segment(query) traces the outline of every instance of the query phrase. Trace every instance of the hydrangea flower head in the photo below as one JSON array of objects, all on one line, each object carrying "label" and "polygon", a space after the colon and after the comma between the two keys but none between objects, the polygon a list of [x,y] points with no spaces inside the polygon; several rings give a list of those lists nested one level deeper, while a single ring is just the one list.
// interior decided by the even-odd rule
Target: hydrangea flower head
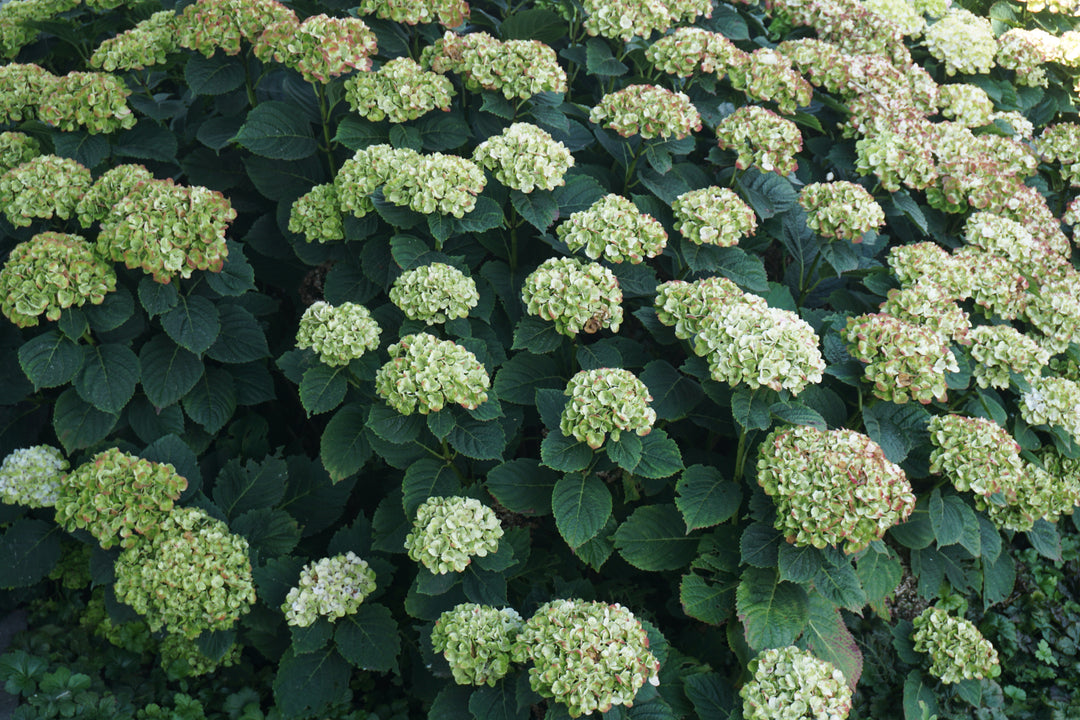
[{"label": "hydrangea flower head", "polygon": [[902,185],[912,189],[925,189],[937,180],[938,172],[931,153],[918,133],[882,130],[856,141],[856,170],[862,175],[874,174],[879,180],[883,188],[892,192],[899,190]]},{"label": "hydrangea flower head", "polygon": [[936,607],[929,607],[913,620],[915,631],[912,637],[916,651],[928,653],[932,661],[930,673],[948,684],[974,679],[992,678],[1001,673],[997,652],[970,621],[950,615],[947,611]]},{"label": "hydrangea flower head", "polygon": [[560,428],[563,435],[585,442],[595,450],[602,446],[609,432],[613,441],[618,441],[622,431],[632,431],[641,437],[649,434],[656,419],[656,412],[649,407],[652,397],[644,383],[629,371],[619,368],[602,368],[578,372],[569,382],[564,394],[571,397],[561,415]]},{"label": "hydrangea flower head", "polygon": [[337,190],[333,182],[312,187],[310,191],[296,200],[291,207],[288,230],[303,235],[308,242],[316,241],[323,243],[344,239],[344,227]]},{"label": "hydrangea flower head", "polygon": [[1011,28],[998,37],[999,48],[996,57],[997,64],[1001,67],[1015,72],[1015,82],[1020,85],[1035,87],[1048,87],[1048,78],[1045,70],[1042,66],[1052,58],[1044,42],[1040,42],[1039,36],[1032,31],[1022,28]]},{"label": "hydrangea flower head", "polygon": [[312,625],[320,615],[332,621],[356,612],[363,601],[376,587],[375,574],[366,562],[351,551],[343,554],[321,559],[302,568],[298,585],[290,589],[281,608],[289,626],[306,627]]},{"label": "hydrangea flower head", "polygon": [[886,301],[879,306],[881,312],[896,318],[934,331],[943,337],[964,345],[971,344],[969,333],[971,326],[970,317],[951,297],[949,291],[941,286],[928,282],[922,282],[900,289],[892,289],[888,291]]},{"label": "hydrangea flower head", "polygon": [[381,367],[375,377],[376,392],[392,407],[405,416],[416,412],[427,414],[440,411],[449,402],[473,410],[486,401],[491,378],[473,353],[451,341],[443,341],[423,332],[403,337],[400,342],[389,347],[390,361]]},{"label": "hydrangea flower head", "polygon": [[759,447],[758,482],[777,505],[776,527],[795,545],[822,548],[843,544],[845,553],[857,552],[883,536],[887,529],[905,520],[914,509],[915,496],[903,470],[886,458],[882,449],[868,437],[849,429],[823,431],[807,426],[774,429]]},{"label": "hydrangea flower head", "polygon": [[38,37],[40,30],[33,24],[42,21],[49,21],[59,14],[75,8],[79,3],[75,0],[15,0],[0,6],[0,57],[10,60],[18,56],[23,47],[32,43]]},{"label": "hydrangea flower head", "polygon": [[658,86],[638,84],[629,86],[621,90],[604,95],[597,106],[591,110],[589,118],[592,122],[614,130],[623,137],[638,135],[647,139],[659,137],[681,139],[701,129],[702,123],[700,115],[688,96],[680,92],[674,92]]},{"label": "hydrangea flower head", "polygon": [[8,131],[0,134],[0,174],[34,158],[41,154],[40,144],[32,137],[24,133]]},{"label": "hydrangea flower head", "polygon": [[299,22],[293,17],[287,17],[266,27],[254,45],[254,54],[264,62],[276,61],[299,72],[307,82],[326,84],[333,78],[355,70],[367,71],[371,66],[370,56],[377,52],[376,37],[363,21],[357,18],[341,18],[318,14]]},{"label": "hydrangea flower head", "polygon": [[1030,389],[1021,395],[1020,408],[1022,418],[1030,425],[1056,425],[1066,430],[1076,441],[1080,442],[1080,383],[1064,377],[1029,377]]},{"label": "hydrangea flower head", "polygon": [[982,88],[975,85],[964,83],[957,83],[940,86],[940,103],[942,114],[946,117],[954,120],[967,127],[979,127],[991,123],[994,110],[993,102]]},{"label": "hydrangea flower head", "polygon": [[1037,142],[1038,151],[1044,161],[1059,163],[1063,179],[1073,187],[1080,187],[1080,124],[1063,122],[1048,126],[1040,135]]},{"label": "hydrangea flower head", "polygon": [[388,61],[376,72],[359,73],[349,78],[345,83],[346,99],[351,107],[362,116],[375,123],[387,118],[391,123],[400,123],[416,119],[437,108],[448,112],[455,91],[450,80],[442,75],[425,70],[415,61],[406,56]]},{"label": "hydrangea flower head", "polygon": [[130,164],[122,164],[114,167],[102,174],[85,193],[77,204],[76,209],[80,223],[84,228],[88,228],[95,222],[100,222],[111,215],[115,206],[142,184],[154,180],[153,174],[142,165]]},{"label": "hydrangea flower head", "polygon": [[[49,92],[57,80],[57,76],[35,64],[8,63],[0,66],[0,122],[7,123],[33,119],[37,117],[37,109],[42,97]],[[4,7],[12,7],[11,2]]]},{"label": "hydrangea flower head", "polygon": [[255,599],[247,539],[230,533],[224,522],[212,518],[199,508],[175,508],[160,524],[155,537],[136,544],[120,553],[115,565],[116,576],[115,589],[117,598],[143,615],[152,630],[162,629],[192,639],[207,630],[225,630],[231,628],[242,615],[248,612]]},{"label": "hydrangea flower head", "polygon": [[836,181],[823,183],[812,183],[803,187],[799,194],[799,202],[807,214],[807,225],[822,237],[844,239],[856,243],[861,242],[863,235],[882,226],[885,222],[884,212],[880,206],[862,186],[846,181]]},{"label": "hydrangea flower head", "polygon": [[550,134],[534,125],[526,123],[514,123],[500,134],[492,136],[483,142],[474,150],[473,157],[478,164],[492,171],[502,184],[527,194],[535,189],[552,190],[565,184],[563,177],[568,169],[574,165],[574,158],[565,145],[553,139]]},{"label": "hydrangea flower head", "polygon": [[757,219],[752,209],[732,190],[713,186],[690,191],[679,196],[672,205],[675,218],[675,229],[691,242],[698,245],[715,245],[721,247],[736,246],[742,237],[753,235],[757,227]]},{"label": "hydrangea flower head", "polygon": [[548,258],[525,279],[522,297],[529,313],[554,322],[558,333],[573,337],[583,330],[591,334],[607,327],[616,333],[623,320],[622,293],[614,273],[597,263],[589,263],[572,257]]},{"label": "hydrangea flower head", "polygon": [[162,10],[139,22],[132,28],[102,42],[95,50],[90,59],[90,65],[110,73],[118,70],[137,70],[165,63],[168,55],[179,51],[175,30],[176,14],[171,10]]},{"label": "hydrangea flower head", "polygon": [[947,388],[945,372],[958,372],[958,366],[944,339],[935,331],[880,313],[850,318],[844,335],[852,356],[866,364],[865,379],[873,385],[873,393],[882,399],[902,404],[911,399],[926,404],[934,400],[945,401]]},{"label": "hydrangea flower head", "polygon": [[644,684],[659,685],[659,662],[649,650],[649,639],[640,622],[631,611],[621,605],[572,599],[551,601],[542,605],[526,623],[513,647],[513,657],[516,662],[532,661],[528,679],[533,690],[566,706],[571,717],[606,712],[616,705],[632,706],[634,698]]},{"label": "hydrangea flower head", "polygon": [[843,720],[850,713],[852,692],[840,670],[830,663],[817,658],[809,651],[792,646],[765,650],[752,661],[748,669],[753,672],[753,678],[739,691],[743,701],[743,717],[747,720],[776,720],[783,718],[814,720]]},{"label": "hydrangea flower head", "polygon": [[466,0],[361,0],[357,10],[361,14],[374,14],[380,18],[411,25],[436,22],[445,27],[453,28],[461,25],[470,15],[470,8]]},{"label": "hydrangea flower head", "polygon": [[321,300],[308,307],[301,318],[295,344],[299,349],[310,348],[317,353],[321,362],[331,366],[344,366],[368,352],[377,349],[381,329],[365,306],[347,302],[334,306]]},{"label": "hydrangea flower head", "polygon": [[461,573],[472,561],[472,557],[483,557],[496,552],[503,533],[501,525],[493,510],[473,498],[455,497],[432,497],[418,507],[412,529],[405,539],[405,547],[411,559],[424,565],[432,574]]},{"label": "hydrangea flower head", "polygon": [[929,26],[925,35],[925,44],[933,56],[944,63],[947,75],[952,76],[958,72],[969,75],[986,74],[994,67],[997,50],[997,42],[989,20],[960,7],[952,6],[943,18]]},{"label": "hydrangea flower head", "polygon": [[433,263],[404,272],[394,283],[389,293],[390,300],[412,320],[422,320],[430,325],[466,317],[479,301],[479,295],[474,280],[457,269],[443,263]]},{"label": "hydrangea flower head", "polygon": [[18,504],[33,508],[49,507],[55,504],[59,489],[70,466],[60,450],[48,445],[40,445],[16,450],[5,457],[0,467],[0,502],[8,504]]},{"label": "hydrangea flower head", "polygon": [[[369,196],[402,168],[414,166],[419,160],[419,153],[407,148],[396,149],[387,144],[377,144],[358,150],[353,157],[345,161],[335,177],[334,185],[340,210],[361,217],[374,210],[374,205]],[[308,203],[314,203],[318,196],[312,196]]]},{"label": "hydrangea flower head", "polygon": [[691,77],[699,70],[705,73],[714,73],[721,78],[730,68],[735,68],[748,61],[749,55],[738,48],[722,34],[693,27],[680,27],[651,44],[645,51],[645,57],[654,67],[663,72],[680,77]]},{"label": "hydrangea flower head", "polygon": [[667,281],[658,286],[654,303],[659,321],[666,326],[673,327],[677,338],[690,339],[700,331],[703,322],[710,313],[722,313],[724,307],[734,304],[752,304],[764,307],[767,303],[760,297],[743,293],[734,282],[724,277],[714,276],[690,282],[678,280]]},{"label": "hydrangea flower head", "polygon": [[1010,384],[1010,371],[1027,376],[1035,376],[1049,363],[1050,353],[1032,339],[1008,325],[986,325],[972,328],[971,333],[972,342],[971,353],[976,363],[973,373],[974,378],[980,387],[1008,388]]},{"label": "hydrangea flower head", "polygon": [[735,165],[741,170],[753,166],[765,172],[775,171],[784,176],[796,171],[797,163],[795,156],[802,148],[802,136],[795,124],[765,108],[754,105],[746,105],[724,118],[716,128],[720,149],[732,149],[739,155]]},{"label": "hydrangea flower head", "polygon": [[[232,667],[239,663],[243,647],[234,641],[219,659],[215,659],[203,653],[196,640],[174,634],[167,634],[158,645],[157,650],[160,654],[160,665],[170,680],[191,677],[196,677],[209,674],[223,667]],[[146,624],[139,623],[144,629]]]},{"label": "hydrangea flower head", "polygon": [[462,76],[466,88],[475,91],[481,89],[500,91],[508,99],[527,99],[541,92],[565,92],[567,88],[566,74],[559,64],[554,49],[536,40],[514,40],[500,41],[483,31],[462,36],[447,31],[442,39],[423,49],[420,63],[438,73],[454,72]]},{"label": "hydrangea flower head", "polygon": [[472,161],[466,158],[436,152],[431,154],[405,153],[398,154],[399,165],[391,170],[384,183],[383,193],[386,200],[400,206],[406,206],[421,214],[439,213],[460,218],[474,209],[477,197],[485,187],[486,181],[482,170]]},{"label": "hydrangea flower head", "polygon": [[98,256],[91,245],[80,236],[57,233],[42,233],[14,247],[0,273],[0,312],[18,327],[36,327],[42,314],[50,321],[57,321],[65,308],[82,306],[88,303],[98,305],[104,301],[105,295],[116,289],[116,275],[111,265]]},{"label": "hydrangea flower head", "polygon": [[17,227],[29,227],[35,219],[51,219],[55,216],[66,220],[74,215],[77,204],[93,183],[91,172],[74,160],[53,155],[42,155],[33,158],[6,171],[0,177],[0,207],[11,224]]},{"label": "hydrangea flower head", "polygon": [[171,464],[151,462],[113,448],[99,453],[67,475],[55,501],[56,521],[71,532],[83,528],[96,538],[104,550],[117,545],[127,548],[155,537],[181,494],[188,486],[187,479],[179,475]]},{"label": "hydrangea flower head", "polygon": [[118,76],[108,73],[84,72],[72,72],[58,78],[52,85],[50,92],[41,99],[37,113],[40,120],[62,131],[84,130],[92,134],[109,133],[134,127],[136,119],[127,103],[127,97],[132,93]]},{"label": "hydrangea flower head", "polygon": [[199,0],[186,7],[176,20],[177,43],[184,48],[199,52],[209,59],[220,48],[227,56],[240,54],[243,39],[250,43],[256,43],[267,28],[277,23],[296,20],[296,15],[291,9],[276,0]]},{"label": "hydrangea flower head", "polygon": [[772,49],[760,48],[750,54],[745,62],[732,67],[729,72],[733,87],[743,92],[752,100],[776,103],[780,112],[787,115],[793,115],[799,107],[804,107],[810,104],[814,89],[793,67],[790,58]]},{"label": "hydrangea flower head", "polygon": [[667,234],[660,222],[639,210],[630,199],[614,194],[607,194],[585,210],[573,213],[568,220],[557,227],[556,234],[572,251],[584,249],[586,255],[595,260],[602,258],[610,262],[619,263],[626,261],[636,264],[661,253],[667,242]]},{"label": "hydrangea flower head", "polygon": [[455,682],[460,685],[484,685],[493,686],[509,672],[511,665],[511,649],[522,627],[522,619],[515,609],[509,608],[498,609],[470,603],[458,605],[440,615],[432,631],[431,640],[434,651],[442,654],[450,666]]}]

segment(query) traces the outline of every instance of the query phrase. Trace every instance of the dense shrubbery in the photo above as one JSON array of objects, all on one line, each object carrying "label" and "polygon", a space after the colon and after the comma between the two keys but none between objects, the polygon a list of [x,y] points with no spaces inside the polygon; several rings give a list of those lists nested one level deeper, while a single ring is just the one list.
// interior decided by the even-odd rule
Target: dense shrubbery
[{"label": "dense shrubbery", "polygon": [[0,661],[0,679],[24,700],[17,717],[521,719],[603,713],[606,718],[871,718],[1070,717],[1080,712],[1078,536],[1068,519],[1080,497],[1080,283],[1067,228],[1080,219],[1080,130],[1072,98],[1080,78],[1080,39],[1067,4],[867,0],[715,4],[710,0],[362,1],[199,0],[195,2],[12,0],[0,9],[0,357],[5,373],[0,391],[0,608],[27,607],[32,627]]}]

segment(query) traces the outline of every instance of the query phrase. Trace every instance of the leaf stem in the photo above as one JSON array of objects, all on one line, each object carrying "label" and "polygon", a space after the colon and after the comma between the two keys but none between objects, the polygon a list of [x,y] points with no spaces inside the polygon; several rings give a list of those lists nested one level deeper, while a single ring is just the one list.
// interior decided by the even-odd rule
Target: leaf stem
[{"label": "leaf stem", "polygon": [[325,146],[324,148],[329,166],[331,181],[336,175],[337,170],[332,150],[332,141],[330,133],[329,120],[329,110],[326,94],[326,87],[322,84],[315,84],[315,89],[319,104],[320,118]]},{"label": "leaf stem", "polygon": [[740,431],[737,449],[734,480],[737,482],[741,482],[744,474],[746,457],[747,443],[747,433],[746,428],[740,426]]}]

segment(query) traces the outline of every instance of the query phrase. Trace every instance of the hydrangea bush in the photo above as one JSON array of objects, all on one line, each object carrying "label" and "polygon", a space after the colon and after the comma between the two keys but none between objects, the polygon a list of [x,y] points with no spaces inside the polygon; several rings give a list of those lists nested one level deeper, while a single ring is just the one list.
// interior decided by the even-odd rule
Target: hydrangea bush
[{"label": "hydrangea bush", "polygon": [[[116,0],[8,0],[0,15],[0,360],[0,588],[5,608],[26,605],[37,635],[27,654],[85,635],[108,641],[75,647],[69,679],[2,656],[0,677],[40,704],[54,682],[77,694],[92,664],[110,669],[90,682],[129,682],[94,709],[110,717],[529,720],[606,713],[612,717],[1025,718],[1036,695],[1064,718],[1076,707],[995,671],[968,626],[916,617],[929,603],[967,617],[998,647],[1038,659],[1026,624],[1010,637],[994,614],[1056,595],[1031,589],[1068,563],[1080,478],[1080,275],[1074,258],[1080,164],[1075,102],[1080,55],[1074,8],[1064,1],[734,0],[363,0],[358,5],[244,0],[129,3]],[[1075,663],[1062,659],[1051,675],[1067,685]]]}]

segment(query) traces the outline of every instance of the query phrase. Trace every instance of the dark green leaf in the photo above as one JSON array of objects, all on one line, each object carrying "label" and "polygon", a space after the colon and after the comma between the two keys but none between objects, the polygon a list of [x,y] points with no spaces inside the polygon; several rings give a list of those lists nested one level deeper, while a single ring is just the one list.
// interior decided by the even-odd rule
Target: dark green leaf
[{"label": "dark green leaf", "polygon": [[309,416],[328,412],[336,408],[343,400],[348,389],[347,374],[347,366],[329,366],[319,363],[304,372],[299,391],[301,403]]},{"label": "dark green leaf", "polygon": [[229,519],[251,510],[273,507],[284,497],[288,472],[286,462],[280,458],[270,456],[259,462],[249,461],[244,464],[238,459],[234,458],[225,465],[217,476],[213,492],[213,500]]},{"label": "dark green leaf", "polygon": [[930,496],[929,505],[929,510],[931,525],[939,548],[959,542],[964,528],[964,515],[960,508],[964,504],[958,496],[952,495],[943,497],[939,488],[935,489]]},{"label": "dark green leaf", "polygon": [[683,684],[687,697],[691,702],[698,717],[704,720],[730,720],[742,713],[742,703],[728,682],[719,673],[698,673],[684,677]]},{"label": "dark green leaf", "polygon": [[175,163],[178,146],[176,136],[166,128],[151,122],[139,122],[135,127],[120,133],[115,142],[113,151],[116,156]]},{"label": "dark green leaf", "polygon": [[397,656],[400,651],[400,638],[397,624],[388,608],[376,603],[365,603],[354,613],[346,616],[338,621],[338,626],[335,636],[335,645],[344,658],[355,667],[365,670],[388,672],[397,668]]},{"label": "dark green leaf", "polygon": [[347,703],[351,697],[349,682],[351,671],[349,664],[333,650],[297,655],[290,649],[281,659],[273,686],[276,708],[287,718],[304,718],[325,715],[333,707],[341,703]]},{"label": "dark green leaf", "polygon": [[559,206],[561,217],[568,217],[573,213],[588,209],[595,202],[607,193],[596,179],[579,171],[570,170],[564,175],[565,185],[556,188],[553,192],[554,198]]},{"label": "dark green leaf", "polygon": [[983,579],[982,594],[983,600],[987,607],[1001,602],[1007,599],[1012,593],[1016,577],[1015,563],[1009,554],[1002,552],[994,562],[989,562],[984,559],[983,566]]},{"label": "dark green leaf", "polygon": [[525,405],[533,405],[535,398],[535,393],[538,388],[556,388],[562,390],[566,385],[566,380],[561,374],[558,368],[558,362],[550,356],[540,356],[525,352],[520,352],[504,364],[495,377],[494,388],[499,398],[507,402]]},{"label": "dark green leaf", "polygon": [[406,470],[402,484],[403,496],[403,509],[407,517],[411,517],[415,514],[417,507],[431,497],[445,497],[458,495],[461,491],[461,485],[457,474],[452,466],[429,457],[414,463]]},{"label": "dark green leaf", "polygon": [[733,390],[731,404],[734,418],[744,430],[765,430],[771,425],[770,405],[766,399],[766,391],[761,389],[753,390],[741,385]]},{"label": "dark green leaf", "polygon": [[738,583],[730,580],[718,582],[710,582],[701,576],[692,573],[683,576],[680,586],[680,602],[684,612],[689,616],[703,622],[714,625],[720,625],[726,622],[735,605],[735,592]]},{"label": "dark green leaf", "polygon": [[255,154],[269,159],[280,160],[299,160],[313,155],[318,147],[312,134],[310,123],[300,108],[291,103],[279,101],[263,101],[249,112],[244,123],[236,137],[236,141]]},{"label": "dark green leaf", "polygon": [[641,439],[641,459],[633,470],[633,474],[646,478],[655,479],[660,479],[668,477],[683,469],[682,455],[676,442],[662,429],[655,428]]},{"label": "dark green leaf", "polygon": [[74,388],[69,388],[62,393],[56,401],[53,416],[53,426],[60,443],[68,453],[90,446],[105,438],[115,425],[119,416],[101,411],[82,400]]},{"label": "dark green leaf", "polygon": [[63,385],[72,380],[82,366],[84,354],[81,348],[56,330],[50,330],[37,336],[20,346],[18,352],[19,364],[27,378],[34,384],[35,390]]},{"label": "dark green leaf", "polygon": [[301,533],[298,523],[287,513],[282,510],[264,507],[246,512],[237,516],[230,524],[230,530],[244,536],[248,541],[253,552],[260,558],[277,557],[291,552],[299,542]]},{"label": "dark green leaf", "polygon": [[107,294],[102,304],[86,306],[85,311],[88,322],[93,330],[97,332],[106,332],[118,328],[131,318],[135,309],[134,300],[130,292],[121,286],[115,291]]},{"label": "dark green leaf", "polygon": [[556,483],[551,500],[553,512],[557,528],[564,539],[571,548],[577,548],[595,536],[607,522],[612,510],[612,499],[610,491],[599,478],[591,474],[572,473],[565,476]]},{"label": "dark green leaf", "polygon": [[170,310],[177,305],[179,298],[177,283],[162,284],[154,281],[148,277],[143,277],[139,283],[137,293],[142,305],[150,317],[154,317]]},{"label": "dark green leaf", "polygon": [[508,605],[506,576],[500,572],[492,572],[481,569],[477,563],[470,563],[464,572],[462,578],[462,588],[466,597],[470,602],[482,605],[498,607]]},{"label": "dark green leaf", "polygon": [[614,58],[608,42],[604,38],[596,37],[589,39],[586,45],[586,67],[589,75],[600,76],[620,76],[628,72],[628,67]]},{"label": "dark green leaf", "polygon": [[938,706],[934,690],[935,682],[928,682],[919,670],[912,670],[908,675],[905,681],[903,695],[903,704],[905,720],[928,720],[936,716],[938,712]]},{"label": "dark green leaf", "polygon": [[20,518],[9,525],[0,538],[0,552],[5,560],[0,565],[0,587],[6,588],[27,587],[34,585],[49,575],[60,558],[62,533],[57,525],[34,519]]},{"label": "dark green leaf", "polygon": [[480,233],[503,226],[504,216],[502,209],[496,201],[489,197],[482,195],[477,198],[475,209],[456,221],[460,230],[469,233]]},{"label": "dark green leaf", "polygon": [[761,220],[766,220],[793,207],[797,203],[798,196],[790,181],[772,172],[764,173],[750,167],[736,183],[738,189]]},{"label": "dark green leaf", "polygon": [[367,404],[351,403],[338,410],[327,425],[321,438],[320,455],[322,462],[333,481],[338,482],[356,473],[372,455],[372,450],[364,435],[365,424],[368,416]]},{"label": "dark green leaf", "polygon": [[523,218],[542,233],[559,218],[559,208],[551,192],[537,189],[527,195],[519,190],[511,190],[510,197],[512,205]]},{"label": "dark green leaf", "polygon": [[90,169],[95,168],[110,155],[109,143],[106,136],[99,134],[91,134],[84,131],[76,131],[74,132],[53,132],[52,137],[55,154],[61,157],[70,158]]},{"label": "dark green leaf", "polygon": [[571,438],[567,438],[558,431],[552,430],[543,440],[541,444],[541,457],[543,464],[554,470],[566,473],[577,472],[586,469],[593,458],[593,450],[586,444]]},{"label": "dark green leaf", "polygon": [[224,303],[218,306],[220,321],[220,333],[213,345],[207,350],[207,356],[224,363],[245,363],[264,358],[269,355],[265,334],[258,322],[248,310],[236,304]]},{"label": "dark green leaf", "polygon": [[736,593],[736,608],[740,622],[743,624],[746,641],[754,651],[791,645],[806,627],[809,620],[809,599],[802,587],[791,583],[780,581],[776,569],[750,568],[744,571]]},{"label": "dark green leaf", "polygon": [[190,54],[184,66],[185,80],[188,86],[196,95],[224,95],[244,85],[245,73],[241,58],[233,57],[216,52],[213,57],[207,58],[198,54]]},{"label": "dark green leaf", "polygon": [[375,435],[384,440],[396,444],[405,444],[418,440],[424,428],[424,418],[418,414],[404,415],[382,403],[372,403],[368,415],[367,426]]},{"label": "dark green leaf", "polygon": [[889,529],[889,534],[896,540],[906,547],[913,549],[922,549],[928,547],[933,541],[935,537],[934,529],[929,516],[928,503],[920,501],[916,505],[915,509],[906,521]]},{"label": "dark green leaf", "polygon": [[769,523],[757,522],[750,525],[743,531],[740,541],[740,551],[742,563],[761,568],[775,568],[778,564],[778,553],[780,545],[784,543],[783,535]]},{"label": "dark green leaf", "polygon": [[445,439],[456,423],[453,413],[433,412],[426,415],[426,423],[429,431],[437,438],[441,441]]},{"label": "dark green leaf", "polygon": [[173,465],[177,473],[188,480],[188,493],[202,483],[201,471],[198,465],[197,456],[185,442],[177,436],[172,434],[168,434],[159,438],[145,448],[138,456],[148,460],[160,463],[168,463]]},{"label": "dark green leaf", "polygon": [[162,326],[168,335],[179,345],[200,356],[213,345],[220,331],[219,309],[207,298],[200,296],[180,296],[177,306],[161,315]]},{"label": "dark green leaf", "polygon": [[926,428],[929,420],[929,413],[918,404],[912,403],[901,405],[884,402],[879,402],[865,408],[863,412],[863,420],[868,436],[880,445],[886,456],[892,462],[899,463],[904,461],[909,453],[928,439]]},{"label": "dark green leaf", "polygon": [[854,612],[860,612],[867,602],[867,597],[851,564],[845,557],[837,565],[829,562],[823,563],[814,579],[814,586],[820,594],[835,605],[848,609]]},{"label": "dark green leaf", "polygon": [[887,552],[877,552],[872,548],[859,558],[856,565],[856,575],[867,596],[867,601],[872,604],[880,602],[896,589],[902,578],[902,567],[899,560],[888,546],[884,546]]},{"label": "dark green leaf", "polygon": [[313,156],[297,161],[280,161],[256,156],[243,158],[243,163],[248,176],[258,191],[268,199],[276,201],[288,200],[291,206],[292,200],[308,192],[312,187],[325,181],[325,173],[319,159]]},{"label": "dark green leaf", "polygon": [[246,258],[243,244],[231,240],[227,240],[228,253],[222,269],[217,272],[207,272],[202,276],[213,290],[221,295],[237,297],[254,288],[254,270]]},{"label": "dark green leaf", "polygon": [[622,557],[633,566],[646,571],[676,570],[684,567],[693,559],[698,543],[697,538],[687,537],[682,517],[674,505],[659,504],[637,508],[626,521],[621,524],[614,537],[615,545]]},{"label": "dark green leaf", "polygon": [[676,486],[676,505],[682,514],[688,533],[696,529],[710,527],[724,522],[737,513],[742,501],[741,486],[725,478],[718,469],[703,465],[693,465],[684,470]]},{"label": "dark green leaf", "polygon": [[824,562],[821,551],[811,546],[799,546],[785,542],[778,547],[777,566],[779,571],[780,579],[801,584],[808,583],[814,579]]},{"label": "dark green leaf", "polygon": [[243,123],[243,117],[235,115],[212,117],[201,124],[198,129],[196,135],[197,140],[214,151],[219,151],[228,146],[236,135]]},{"label": "dark green leaf", "polygon": [[479,421],[472,418],[462,418],[453,427],[447,437],[450,446],[467,457],[480,460],[492,460],[501,459],[506,443],[506,438],[502,426],[497,420],[489,421]]},{"label": "dark green leaf", "polygon": [[147,398],[158,408],[170,406],[182,399],[194,386],[203,374],[203,364],[196,355],[174,343],[166,335],[156,335],[141,348],[139,358],[142,371],[142,385]]},{"label": "dark green leaf", "polygon": [[500,26],[500,32],[502,39],[536,40],[548,44],[552,44],[570,35],[565,19],[548,9],[534,8],[518,11],[506,18]]},{"label": "dark green leaf", "polygon": [[475,720],[473,716],[468,709],[468,704],[473,688],[468,686],[459,686],[452,683],[447,683],[434,699],[427,716],[427,720]]},{"label": "dark green leaf", "polygon": [[815,410],[802,403],[794,401],[773,403],[770,407],[770,413],[781,421],[795,425],[803,425],[810,426],[823,431],[827,429],[825,419]]},{"label": "dark green leaf", "polygon": [[605,445],[606,453],[610,459],[620,467],[632,473],[641,463],[644,444],[641,438],[635,434],[623,431],[618,440],[609,439]]},{"label": "dark green leaf", "polygon": [[334,634],[335,625],[328,620],[320,617],[311,625],[304,627],[292,625],[289,628],[292,639],[291,648],[292,652],[298,655],[316,652],[324,649]]},{"label": "dark green leaf", "polygon": [[427,151],[444,152],[459,148],[473,136],[469,126],[461,116],[455,112],[448,113],[432,113],[417,121],[416,128],[419,132],[423,148]]},{"label": "dark green leaf", "polygon": [[840,670],[850,688],[854,690],[861,676],[863,668],[863,656],[856,641],[846,626],[840,613],[828,600],[816,595],[810,597],[808,619],[804,637],[808,649],[818,658],[831,663]]},{"label": "dark green leaf", "polygon": [[266,361],[256,361],[249,363],[229,365],[224,368],[233,378],[237,394],[237,401],[239,406],[251,406],[273,401],[276,397],[273,378],[270,373]]},{"label": "dark green leaf", "polygon": [[1062,552],[1061,539],[1056,526],[1044,519],[1040,518],[1035,520],[1033,528],[1026,533],[1028,540],[1040,555],[1055,562],[1060,562],[1062,558]]},{"label": "dark green leaf", "polygon": [[534,316],[525,316],[520,320],[515,328],[512,349],[517,350],[523,349],[537,355],[549,353],[561,346],[564,337],[555,328],[554,323],[544,321]]},{"label": "dark green leaf", "polygon": [[704,397],[701,387],[696,381],[684,375],[664,360],[656,360],[648,363],[639,378],[646,384],[653,398],[651,406],[656,412],[659,419],[668,420],[676,420],[685,417],[687,413],[699,404]]},{"label": "dark green leaf", "polygon": [[528,706],[520,707],[513,687],[508,682],[501,682],[492,687],[481,687],[474,690],[469,700],[468,707],[475,720],[527,720],[530,716]]},{"label": "dark green leaf", "polygon": [[[302,456],[289,456],[287,460],[289,475],[285,499],[278,505],[291,514],[302,526],[304,537],[309,537],[331,526],[342,514],[355,483],[355,479],[335,483],[319,461]],[[326,452],[321,454],[325,462]]]},{"label": "dark green leaf", "polygon": [[[382,126],[353,115],[345,115],[338,126],[333,141],[355,151],[377,144],[385,144],[390,141],[387,133]],[[430,115],[419,122],[420,126],[430,121],[434,116]],[[457,143],[456,147],[463,143]],[[437,148],[428,148],[434,150]]]},{"label": "dark green leaf", "polygon": [[303,560],[289,556],[267,560],[263,565],[253,568],[252,574],[257,591],[257,595],[267,606],[278,611],[285,600],[290,589],[296,586],[302,568],[305,564]]},{"label": "dark green leaf", "polygon": [[225,371],[219,368],[207,368],[206,372],[196,383],[190,392],[183,398],[182,405],[188,416],[211,434],[218,432],[232,416],[237,406],[236,391],[232,377]]},{"label": "dark green leaf", "polygon": [[548,468],[541,466],[537,460],[530,458],[520,458],[498,465],[488,473],[485,486],[490,494],[502,505],[512,512],[530,516],[548,515],[551,511],[551,502],[554,486],[558,479],[557,474]]}]

